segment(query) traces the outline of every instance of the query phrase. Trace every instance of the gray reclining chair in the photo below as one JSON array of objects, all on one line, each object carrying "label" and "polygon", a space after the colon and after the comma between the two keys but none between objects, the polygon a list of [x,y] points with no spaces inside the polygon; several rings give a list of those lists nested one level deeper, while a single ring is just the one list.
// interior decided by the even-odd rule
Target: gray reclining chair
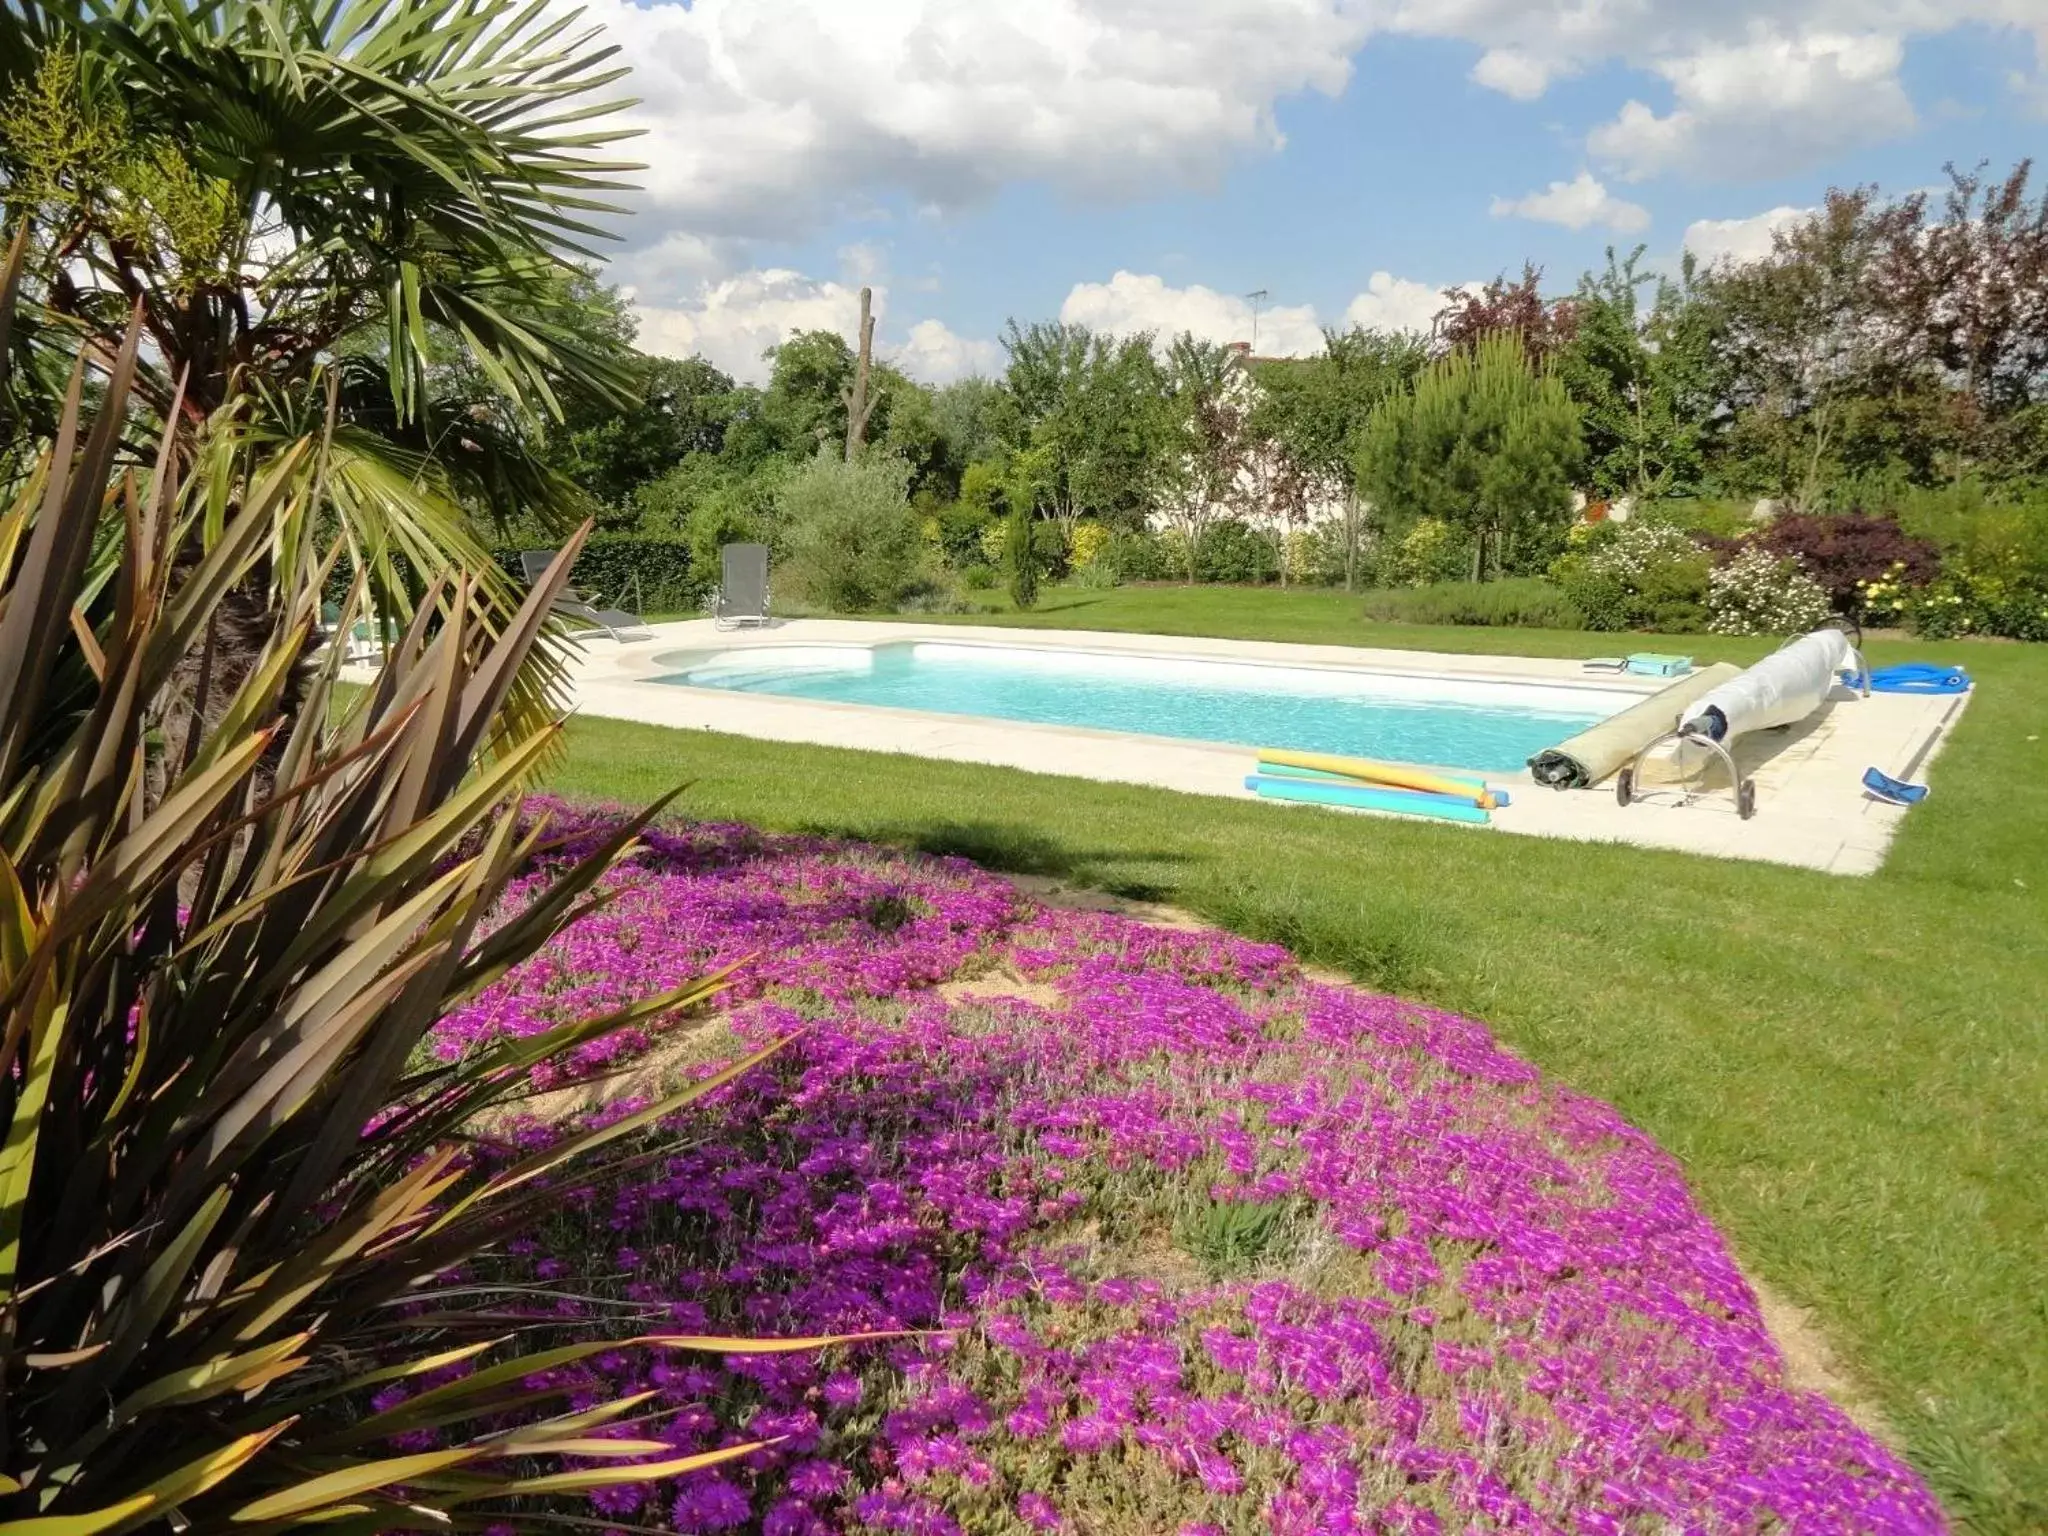
[{"label": "gray reclining chair", "polygon": [[721,583],[712,598],[712,614],[717,627],[723,629],[749,624],[764,625],[769,622],[770,606],[769,581],[769,549],[763,544],[733,544],[722,547]]},{"label": "gray reclining chair", "polygon": [[[576,619],[603,629],[617,642],[624,643],[629,634],[641,639],[653,638],[639,615],[616,608],[604,608],[602,596],[564,587],[550,610],[560,616]],[[520,559],[525,578],[530,585],[544,574],[558,551],[522,551]]]}]

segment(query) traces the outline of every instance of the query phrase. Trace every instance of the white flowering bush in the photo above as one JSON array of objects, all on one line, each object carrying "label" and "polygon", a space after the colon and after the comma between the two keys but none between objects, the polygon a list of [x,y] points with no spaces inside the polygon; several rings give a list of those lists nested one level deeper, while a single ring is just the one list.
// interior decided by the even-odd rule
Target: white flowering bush
[{"label": "white flowering bush", "polygon": [[1804,633],[1822,626],[1831,616],[1832,608],[1825,590],[1806,572],[1795,558],[1777,556],[1762,548],[1749,548],[1709,574],[1707,600],[1710,633],[1726,635],[1787,635]]},{"label": "white flowering bush", "polygon": [[1693,633],[1704,625],[1709,555],[1688,532],[1671,524],[1633,521],[1623,525],[1599,524],[1587,535],[1570,537],[1568,551],[1550,565],[1549,576],[1583,617],[1586,628],[1607,631],[1638,628],[1668,633]]},{"label": "white flowering bush", "polygon": [[1701,555],[1701,547],[1687,531],[1669,524],[1633,521],[1620,526],[1616,533],[1604,541],[1593,541],[1582,557],[1585,569],[1592,575],[1613,578],[1632,588],[1640,588],[1651,571],[1675,561],[1696,561]]}]

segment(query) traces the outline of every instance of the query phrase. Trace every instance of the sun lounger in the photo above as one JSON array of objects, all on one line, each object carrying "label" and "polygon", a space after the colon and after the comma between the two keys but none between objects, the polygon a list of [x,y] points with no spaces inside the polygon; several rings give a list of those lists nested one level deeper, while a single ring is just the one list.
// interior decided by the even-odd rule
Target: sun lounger
[{"label": "sun lounger", "polygon": [[[553,613],[604,629],[616,642],[625,643],[629,635],[638,639],[651,638],[651,633],[638,615],[619,608],[602,606],[604,599],[599,595],[565,587],[552,606]],[[557,551],[522,551],[521,561],[524,577],[530,583],[536,581],[546,572]]]},{"label": "sun lounger", "polygon": [[724,546],[721,553],[721,582],[712,599],[712,613],[717,627],[724,629],[750,624],[763,625],[769,622],[770,600],[768,579],[769,550],[762,544],[735,544]]}]

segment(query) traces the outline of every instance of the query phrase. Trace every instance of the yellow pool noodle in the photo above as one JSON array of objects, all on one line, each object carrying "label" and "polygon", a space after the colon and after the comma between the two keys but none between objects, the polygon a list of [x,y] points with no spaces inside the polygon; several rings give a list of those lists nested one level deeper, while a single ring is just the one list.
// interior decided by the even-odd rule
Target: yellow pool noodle
[{"label": "yellow pool noodle", "polygon": [[1283,750],[1260,750],[1259,757],[1262,762],[1335,774],[1365,783],[1466,798],[1483,809],[1493,810],[1499,804],[1492,792],[1481,783],[1432,773],[1426,770],[1365,759]]}]

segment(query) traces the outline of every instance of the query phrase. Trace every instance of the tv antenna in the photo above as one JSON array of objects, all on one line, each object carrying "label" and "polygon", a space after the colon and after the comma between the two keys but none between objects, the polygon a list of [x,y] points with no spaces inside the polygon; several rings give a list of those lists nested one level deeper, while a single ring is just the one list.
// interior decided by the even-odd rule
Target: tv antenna
[{"label": "tv antenna", "polygon": [[1251,352],[1256,357],[1258,348],[1258,328],[1261,309],[1270,297],[1269,291],[1262,288],[1245,295],[1252,309]]}]

